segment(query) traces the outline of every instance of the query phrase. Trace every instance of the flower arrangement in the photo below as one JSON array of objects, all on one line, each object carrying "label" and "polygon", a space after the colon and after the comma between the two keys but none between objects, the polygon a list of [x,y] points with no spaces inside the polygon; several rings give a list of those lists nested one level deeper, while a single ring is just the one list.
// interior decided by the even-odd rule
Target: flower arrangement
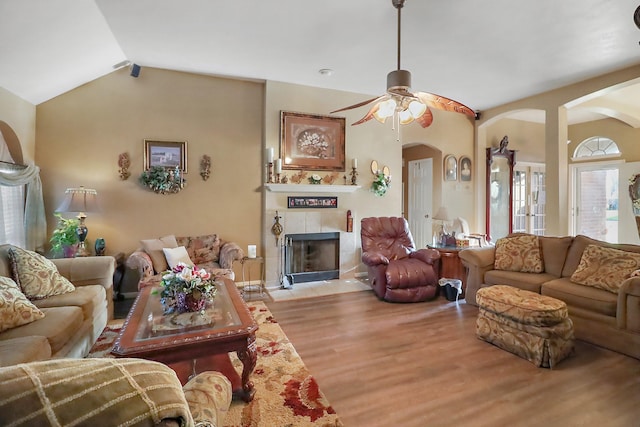
[{"label": "flower arrangement", "polygon": [[215,286],[215,281],[211,279],[211,274],[205,270],[180,262],[174,268],[163,273],[161,283],[162,289],[160,293],[162,303],[165,307],[165,313],[193,311],[203,311],[208,300],[212,300],[215,296],[217,290]]},{"label": "flower arrangement", "polygon": [[160,194],[175,193],[181,191],[184,186],[185,181],[182,175],[179,166],[172,170],[157,166],[153,166],[142,173],[139,179],[140,183],[155,192]]},{"label": "flower arrangement", "polygon": [[322,178],[317,174],[313,174],[307,178],[310,184],[321,184],[321,182]]},{"label": "flower arrangement", "polygon": [[318,158],[326,158],[329,145],[325,138],[324,134],[316,129],[308,129],[310,130],[305,130],[298,136],[297,145],[300,151]]},{"label": "flower arrangement", "polygon": [[391,176],[386,175],[378,170],[372,183],[371,190],[375,195],[381,197],[385,195],[391,183]]}]

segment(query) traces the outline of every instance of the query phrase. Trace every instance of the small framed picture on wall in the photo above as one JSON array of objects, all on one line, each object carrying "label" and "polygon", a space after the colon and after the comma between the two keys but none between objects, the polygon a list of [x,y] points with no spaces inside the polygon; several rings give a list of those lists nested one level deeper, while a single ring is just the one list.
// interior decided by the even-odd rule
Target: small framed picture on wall
[{"label": "small framed picture on wall", "polygon": [[460,180],[463,181],[471,181],[472,173],[472,163],[470,158],[466,156],[464,156],[460,158],[459,164],[460,164],[459,168]]},{"label": "small framed picture on wall", "polygon": [[444,177],[445,181],[457,181],[458,177],[458,166],[456,157],[452,155],[447,155],[444,160]]}]

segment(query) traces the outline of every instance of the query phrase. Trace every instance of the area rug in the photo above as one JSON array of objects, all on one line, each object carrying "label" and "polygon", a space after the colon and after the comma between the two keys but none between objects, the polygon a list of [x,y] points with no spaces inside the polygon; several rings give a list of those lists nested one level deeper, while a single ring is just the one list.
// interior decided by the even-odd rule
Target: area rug
[{"label": "area rug", "polygon": [[[228,427],[252,427],[343,426],[340,420],[286,335],[263,302],[257,301],[247,303],[259,326],[256,336],[257,351],[258,355],[255,369],[251,376],[256,392],[252,402],[233,401],[223,424]],[[110,351],[122,325],[121,323],[111,323],[103,332],[90,352],[89,357],[112,357]],[[242,364],[232,352],[231,359],[239,373],[242,369]]]}]

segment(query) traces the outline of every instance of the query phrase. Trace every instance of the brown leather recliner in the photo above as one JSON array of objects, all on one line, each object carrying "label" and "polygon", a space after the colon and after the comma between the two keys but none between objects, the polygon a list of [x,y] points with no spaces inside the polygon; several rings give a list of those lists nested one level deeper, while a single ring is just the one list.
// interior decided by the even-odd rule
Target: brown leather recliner
[{"label": "brown leather recliner", "polygon": [[401,217],[370,217],[361,220],[362,262],[368,266],[368,275],[369,281],[374,291],[379,298],[391,302],[419,302],[434,298],[437,294],[439,252],[434,249],[416,249],[407,221]]}]

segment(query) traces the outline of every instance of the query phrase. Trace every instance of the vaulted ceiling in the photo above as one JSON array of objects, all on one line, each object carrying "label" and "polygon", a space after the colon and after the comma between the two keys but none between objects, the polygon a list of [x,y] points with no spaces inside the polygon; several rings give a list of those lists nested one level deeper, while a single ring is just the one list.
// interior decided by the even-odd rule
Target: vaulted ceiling
[{"label": "vaulted ceiling", "polygon": [[[324,0],[320,1],[260,0],[0,0],[0,86],[32,103],[40,103],[113,71],[115,65],[127,61],[144,66],[247,79],[272,80],[374,95],[384,93],[387,73],[396,68],[397,13],[390,0]],[[407,0],[402,12],[402,67],[413,74],[412,89],[446,95],[479,111],[640,63],[640,31],[632,19],[638,0],[540,0],[528,2],[508,0]],[[617,103],[634,105],[640,98],[623,92],[615,94]],[[331,75],[320,74],[321,68],[333,70]]]}]

